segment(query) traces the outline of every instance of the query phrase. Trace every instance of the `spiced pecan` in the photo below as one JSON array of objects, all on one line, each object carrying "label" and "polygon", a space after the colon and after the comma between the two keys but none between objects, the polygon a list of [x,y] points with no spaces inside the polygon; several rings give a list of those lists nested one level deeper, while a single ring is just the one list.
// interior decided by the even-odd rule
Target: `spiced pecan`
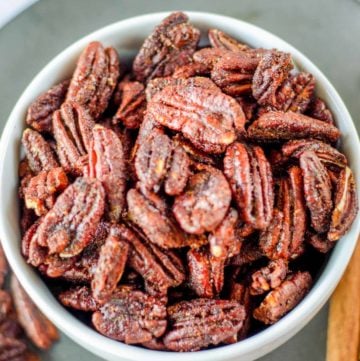
[{"label": "spiced pecan", "polygon": [[27,335],[36,346],[42,349],[47,349],[57,340],[59,336],[56,328],[40,311],[31,300],[24,290],[15,276],[12,276],[11,281],[11,289],[13,294],[13,298],[19,322],[24,329]]},{"label": "spiced pecan", "polygon": [[245,312],[244,307],[235,301],[204,299],[201,298],[190,301],[183,301],[167,308],[170,326],[163,339],[165,345],[169,350],[176,351],[195,351],[210,345],[217,345],[239,331],[243,325],[245,317]]},{"label": "spiced pecan", "polygon": [[54,112],[59,109],[62,103],[64,102],[69,85],[70,81],[66,80],[52,87],[48,90],[38,96],[28,109],[26,117],[26,123],[34,129],[40,132],[52,133],[52,117]]},{"label": "spiced pecan", "polygon": [[203,165],[198,165],[198,172],[191,177],[183,194],[176,197],[173,206],[173,212],[180,226],[187,232],[193,234],[201,234],[205,232],[214,230],[221,222],[224,218],[230,205],[231,197],[231,193],[230,188],[222,172],[212,167]]},{"label": "spiced pecan", "polygon": [[257,240],[251,239],[243,242],[241,249],[239,254],[229,259],[227,263],[231,265],[237,266],[241,266],[250,264],[257,261],[263,257],[264,255],[263,251],[262,251],[257,242]]},{"label": "spiced pecan", "polygon": [[331,241],[335,241],[342,237],[349,229],[357,214],[358,210],[358,204],[357,195],[355,187],[355,181],[351,170],[349,167],[345,167],[341,172],[338,181],[335,195],[334,208],[332,212],[330,228],[328,234],[328,239]]},{"label": "spiced pecan", "polygon": [[317,97],[315,97],[310,103],[306,111],[306,114],[311,117],[314,118],[324,121],[330,124],[334,124],[334,118],[332,112],[328,109],[326,104],[321,98]]},{"label": "spiced pecan", "polygon": [[304,151],[300,157],[300,166],[303,172],[304,192],[307,207],[310,211],[311,221],[312,227],[319,233],[325,232],[329,229],[331,217],[331,213],[333,206],[331,182],[328,173],[315,153],[311,151]]},{"label": "spiced pecan", "polygon": [[205,64],[196,62],[193,62],[188,64],[181,66],[176,69],[172,75],[172,78],[190,78],[198,76],[204,76],[209,75],[209,73],[210,69]]},{"label": "spiced pecan", "polygon": [[237,142],[228,147],[224,160],[224,172],[231,186],[232,192],[243,219],[252,226],[257,229],[264,229],[269,225],[272,215],[274,199],[272,175],[270,165],[267,160],[262,149],[257,146],[252,146]]},{"label": "spiced pecan", "polygon": [[90,43],[83,51],[78,60],[77,65],[70,84],[67,95],[66,100],[75,102],[86,107],[89,111],[93,118],[97,119],[104,111],[107,107],[112,94],[116,86],[119,75],[119,62],[118,55],[115,49],[111,47],[104,48],[102,44],[96,41]]},{"label": "spiced pecan", "polygon": [[153,32],[145,41],[142,46],[133,63],[133,71],[137,80],[143,82],[152,78],[171,75],[176,67],[182,65],[189,63],[198,43],[200,36],[199,30],[189,24],[187,16],[181,12],[176,12],[171,14],[163,20],[161,24],[156,27]]},{"label": "spiced pecan", "polygon": [[74,309],[86,312],[96,311],[99,307],[99,305],[92,295],[91,289],[86,286],[76,286],[60,293],[58,298],[63,305]]},{"label": "spiced pecan", "polygon": [[104,201],[105,195],[104,190],[99,181],[88,178],[79,178],[71,185],[58,197],[54,206],[46,215],[44,219],[42,220],[38,230],[38,241],[40,245],[49,247],[50,253],[58,253],[62,257],[71,257],[77,255],[90,243],[95,233],[97,226],[104,211]]},{"label": "spiced pecan", "polygon": [[315,249],[319,252],[322,253],[327,253],[334,247],[335,243],[334,241],[329,240],[327,234],[323,234],[309,233],[306,238],[307,243],[308,243]]},{"label": "spiced pecan", "polygon": [[303,139],[313,138],[332,143],[337,141],[340,136],[340,131],[335,126],[323,122],[314,118],[311,118],[302,114],[291,112],[270,111],[262,115],[249,126],[247,133],[249,139],[264,142],[276,142],[297,139]]},{"label": "spiced pecan", "polygon": [[124,149],[121,140],[113,130],[97,125],[93,129],[93,139],[90,145],[89,156],[89,166],[88,175],[93,178],[96,178],[102,182],[109,204],[109,216],[110,220],[115,222],[119,220],[125,204],[126,170],[124,155]]},{"label": "spiced pecan", "polygon": [[259,307],[254,310],[253,315],[256,319],[266,324],[272,324],[279,320],[283,316],[290,311],[301,301],[308,291],[311,285],[312,281],[311,275],[307,272],[300,272],[288,277],[284,282],[269,293],[262,302]]},{"label": "spiced pecan", "polygon": [[120,286],[113,294],[111,300],[101,307],[98,311],[93,314],[92,319],[93,324],[98,331],[106,336],[129,344],[149,342],[154,338],[160,337],[164,334],[167,325],[166,316],[166,308],[162,301],[138,290],[135,290],[128,286]]},{"label": "spiced pecan", "polygon": [[209,29],[208,34],[209,40],[212,47],[221,49],[230,50],[234,52],[244,52],[251,49],[248,45],[245,44],[240,42],[232,37],[228,34],[218,29]]}]

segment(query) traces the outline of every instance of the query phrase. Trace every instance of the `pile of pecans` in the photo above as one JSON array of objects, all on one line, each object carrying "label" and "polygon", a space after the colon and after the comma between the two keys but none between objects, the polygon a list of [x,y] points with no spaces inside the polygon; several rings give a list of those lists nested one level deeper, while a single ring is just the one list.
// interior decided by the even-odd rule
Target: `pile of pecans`
[{"label": "pile of pecans", "polygon": [[195,351],[213,345],[234,343],[277,321],[297,305],[310,289],[314,272],[308,261],[321,263],[320,253],[327,253],[350,227],[356,215],[358,205],[353,176],[345,156],[335,147],[340,137],[331,112],[315,92],[315,79],[311,74],[294,70],[291,55],[277,50],[255,49],[241,43],[218,29],[209,29],[210,47],[198,49],[200,31],[190,24],[185,14],[178,12],[167,17],[145,41],[133,62],[131,71],[122,71],[116,50],[96,42],[90,43],[80,56],[73,76],[38,97],[28,110],[22,142],[26,155],[20,165],[20,196],[22,207],[22,252],[28,263],[37,268],[46,280],[57,278],[56,295],[62,304],[80,312],[83,320],[87,314],[96,330],[113,339],[158,350]]},{"label": "pile of pecans", "polygon": [[4,288],[7,284],[6,280],[8,273],[8,267],[3,250],[0,245],[0,361],[39,361],[40,357],[30,350],[28,341],[31,341],[32,345],[42,350],[48,350],[58,338],[58,334],[57,330],[54,326],[37,308],[26,293],[15,276],[11,273],[10,288],[10,292]]}]

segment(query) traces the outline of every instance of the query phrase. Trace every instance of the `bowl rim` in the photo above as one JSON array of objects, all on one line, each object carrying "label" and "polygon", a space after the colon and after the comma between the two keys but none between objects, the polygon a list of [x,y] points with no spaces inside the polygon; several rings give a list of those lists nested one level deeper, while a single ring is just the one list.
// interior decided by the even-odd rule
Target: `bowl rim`
[{"label": "bowl rim", "polygon": [[[227,359],[255,354],[259,357],[279,346],[290,338],[311,320],[327,300],[339,281],[349,261],[355,247],[360,228],[360,220],[359,213],[353,224],[351,230],[336,246],[323,270],[307,296],[301,301],[297,307],[275,324],[260,332],[238,343],[192,353],[178,353],[145,349],[137,346],[128,345],[105,337],[84,324],[58,303],[49,291],[42,290],[42,295],[36,286],[45,286],[38,276],[31,275],[28,266],[11,249],[10,223],[5,219],[6,205],[0,202],[0,234],[5,252],[11,267],[25,289],[48,318],[54,322],[57,327],[79,344],[100,356],[123,357],[130,360],[142,360],[144,356],[152,360],[164,361],[169,360],[182,360],[213,361],[221,359]],[[6,179],[6,169],[5,164],[10,144],[15,125],[19,123],[25,127],[23,116],[25,107],[24,99],[36,89],[46,74],[50,73],[52,68],[73,56],[90,41],[104,36],[127,26],[149,23],[156,24],[172,11],[154,13],[133,17],[113,23],[91,33],[78,40],[54,57],[34,78],[19,98],[8,119],[2,135],[0,147],[0,200],[4,195],[4,187],[3,183]],[[345,105],[337,92],[327,78],[305,55],[288,43],[275,35],[261,28],[241,20],[222,15],[205,12],[184,11],[193,23],[199,22],[208,23],[209,28],[213,22],[221,22],[230,24],[236,32],[236,26],[262,37],[271,43],[281,44],[287,51],[291,52],[293,59],[308,71],[315,75],[317,82],[323,86],[327,94],[328,99],[341,115],[341,120],[348,128],[347,132],[355,152],[360,155],[360,145],[355,126]],[[359,195],[360,175],[360,166],[353,165]]]}]

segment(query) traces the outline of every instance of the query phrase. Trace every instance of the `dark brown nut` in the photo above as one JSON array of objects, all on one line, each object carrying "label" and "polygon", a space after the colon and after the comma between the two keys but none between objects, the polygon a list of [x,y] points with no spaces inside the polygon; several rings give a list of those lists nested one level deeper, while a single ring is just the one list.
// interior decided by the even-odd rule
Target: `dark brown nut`
[{"label": "dark brown nut", "polygon": [[286,80],[288,77],[289,73],[293,67],[292,59],[290,54],[278,51],[275,50],[267,53],[262,57],[260,61],[253,77],[252,92],[254,97],[260,105],[268,106],[276,106],[277,101],[276,96],[278,90]]},{"label": "dark brown nut", "polygon": [[133,71],[137,80],[143,82],[158,77],[171,75],[176,67],[189,63],[193,54],[196,49],[200,36],[200,31],[188,23],[188,18],[184,13],[176,12],[171,14],[163,20],[161,24],[156,27],[153,32],[145,41],[142,46],[133,63]]},{"label": "dark brown nut", "polygon": [[236,142],[228,147],[224,160],[224,172],[230,184],[231,188],[242,218],[247,223],[256,229],[265,229],[269,224],[271,219],[274,202],[273,182],[270,164],[267,160],[262,149],[257,146],[251,146]]},{"label": "dark brown nut", "polygon": [[267,142],[274,142],[290,140],[294,139],[313,138],[333,143],[339,139],[340,135],[340,131],[334,126],[313,118],[300,114],[301,113],[272,111],[262,115],[248,127],[248,138],[252,140]]},{"label": "dark brown nut", "polygon": [[[225,148],[235,140],[236,136],[236,132],[244,133],[245,116],[240,105],[232,98],[224,94],[212,85],[206,89],[203,85],[205,82],[212,84],[211,80],[204,78],[192,78],[192,83],[173,85],[169,85],[153,96],[147,107],[147,112],[156,121],[162,125],[176,131],[181,131],[183,135],[193,143],[198,148],[206,152],[215,154],[224,152]],[[201,86],[193,86],[194,83],[201,83]]]},{"label": "dark brown nut", "polygon": [[329,109],[327,107],[325,103],[321,98],[315,97],[311,102],[308,107],[306,113],[309,116],[326,122],[330,124],[334,124],[334,119],[333,115]]},{"label": "dark brown nut", "polygon": [[328,239],[327,234],[313,234],[311,233],[307,235],[306,240],[311,246],[319,252],[322,253],[327,253],[334,247],[336,243]]},{"label": "dark brown nut", "polygon": [[255,309],[253,313],[254,318],[266,324],[272,324],[278,321],[283,316],[294,308],[304,297],[310,288],[312,281],[311,275],[307,272],[300,272],[288,277],[282,284],[270,292],[265,298],[258,308]]},{"label": "dark brown nut", "polygon": [[42,171],[48,171],[59,166],[54,154],[49,144],[45,140],[38,132],[28,128],[23,132],[22,141],[24,148],[29,164],[31,171],[37,174]]},{"label": "dark brown nut", "polygon": [[146,291],[154,296],[159,295],[166,295],[169,287],[175,287],[180,285],[185,279],[185,270],[179,257],[173,252],[169,250],[165,251],[150,243],[142,239],[131,230],[121,225],[121,235],[132,247],[130,248],[128,265],[132,268],[144,278]]},{"label": "dark brown nut", "polygon": [[115,222],[119,220],[125,204],[126,172],[126,167],[124,155],[124,149],[121,141],[115,132],[99,125],[96,125],[93,129],[93,139],[90,146],[89,157],[89,177],[96,178],[101,181],[105,190],[109,204],[109,216],[110,220]]},{"label": "dark brown nut", "polygon": [[226,258],[232,257],[240,253],[242,243],[240,238],[237,234],[238,213],[235,209],[231,208],[230,209],[226,216],[222,222],[209,236],[208,241],[209,239],[210,250],[211,254],[215,257]]},{"label": "dark brown nut", "polygon": [[57,253],[62,257],[72,257],[80,253],[91,241],[95,233],[98,224],[104,212],[105,198],[105,193],[100,181],[87,178],[79,178],[71,185],[58,197],[54,206],[46,215],[39,226],[38,233],[38,241],[41,246],[45,247],[49,247],[50,254]]},{"label": "dark brown nut", "polygon": [[27,208],[34,209],[37,216],[41,216],[47,213],[50,208],[54,205],[57,194],[63,191],[68,186],[68,179],[66,174],[62,168],[58,167],[59,168],[54,168],[49,171],[42,171],[36,176],[31,178],[27,186],[24,191],[25,204]]},{"label": "dark brown nut", "polygon": [[26,345],[24,341],[16,339],[16,338],[9,337],[6,335],[0,334],[0,361],[11,361],[15,359],[16,361],[16,358],[22,356],[26,349]]},{"label": "dark brown nut", "polygon": [[212,231],[217,228],[224,218],[229,208],[231,200],[231,191],[228,183],[222,172],[212,167],[203,165],[198,165],[198,172],[190,178],[184,193],[176,197],[173,206],[173,212],[179,224],[187,233],[200,235],[207,231]]},{"label": "dark brown nut", "polygon": [[245,94],[251,94],[252,80],[255,71],[259,61],[257,58],[253,58],[244,53],[229,52],[224,56],[223,56],[215,63],[211,72],[211,78],[218,87],[225,93],[234,97],[236,97]]},{"label": "dark brown nut", "polygon": [[328,239],[331,241],[335,241],[342,237],[349,229],[357,214],[358,210],[358,202],[354,178],[350,168],[346,167],[341,171],[336,190],[334,204],[334,208],[332,212],[330,229],[328,233]]},{"label": "dark brown nut", "polygon": [[264,254],[256,241],[252,239],[249,239],[251,240],[244,241],[239,254],[233,257],[228,260],[227,264],[237,266],[241,266],[251,264],[257,261],[263,257],[264,257]]},{"label": "dark brown nut", "polygon": [[86,286],[78,286],[65,291],[64,291],[59,294],[58,298],[63,305],[67,307],[86,312],[96,311],[99,307],[99,305],[92,295],[90,288]]},{"label": "dark brown nut", "polygon": [[163,339],[166,348],[173,351],[196,351],[211,345],[217,345],[236,333],[242,328],[245,317],[245,308],[236,301],[221,300],[203,299],[200,298],[189,301],[183,301],[172,306],[168,307],[168,315],[170,326]]},{"label": "dark brown nut", "polygon": [[0,292],[0,322],[4,321],[10,313],[12,309],[12,303],[11,298],[8,292],[4,290],[1,289]]},{"label": "dark brown nut", "polygon": [[128,212],[129,219],[142,229],[147,238],[153,243],[163,248],[180,248],[187,245],[187,240],[184,234],[166,212],[165,205],[159,207],[148,199],[135,189],[130,189],[127,194]]},{"label": "dark brown nut", "polygon": [[8,266],[5,254],[1,245],[0,243],[0,289],[3,288],[3,287],[7,273],[8,273]]},{"label": "dark brown nut", "polygon": [[54,325],[44,316],[31,300],[24,290],[15,276],[12,276],[11,281],[11,289],[16,310],[19,322],[25,331],[30,340],[38,347],[42,349],[49,349],[53,343],[59,338],[58,332]]},{"label": "dark brown nut", "polygon": [[119,62],[118,55],[115,49],[111,47],[105,49],[100,42],[91,42],[83,51],[78,60],[76,69],[71,80],[66,99],[68,101],[73,101],[87,108],[94,119],[97,119],[104,111],[107,107],[112,94],[116,86],[119,75]]},{"label": "dark brown nut", "polygon": [[116,226],[112,226],[109,234],[104,244],[101,248],[98,262],[91,286],[94,298],[99,302],[103,304],[109,299],[116,287],[123,274],[128,257],[129,249],[128,243],[121,239],[120,233]]},{"label": "dark brown nut", "polygon": [[204,249],[192,249],[188,251],[187,256],[189,275],[189,285],[194,290],[198,297],[209,298],[213,298],[221,292],[224,282],[224,259],[212,256],[207,249],[203,248]]},{"label": "dark brown nut", "polygon": [[121,93],[121,101],[117,111],[113,119],[114,124],[122,123],[126,127],[131,129],[135,129],[139,128],[143,120],[144,114],[146,107],[145,89],[143,84],[139,82],[135,81],[129,81],[125,80],[120,83]]},{"label": "dark brown nut", "polygon": [[56,143],[56,149],[61,164],[65,171],[76,173],[78,166],[79,159],[88,154],[92,137],[92,129],[95,124],[93,119],[84,107],[74,102],[65,102],[60,109],[53,113],[53,130]]},{"label": "dark brown nut", "polygon": [[138,290],[135,290],[128,286],[121,286],[114,293],[111,300],[94,313],[92,317],[92,321],[96,329],[105,336],[130,344],[148,342],[155,338],[162,336],[166,329],[167,324],[166,317],[166,308],[164,303],[160,300],[153,296],[148,295]]},{"label": "dark brown nut", "polygon": [[206,76],[210,74],[209,72],[210,70],[206,65],[202,63],[193,62],[179,67],[175,70],[172,76],[172,78],[177,78],[175,79],[182,78],[190,78],[198,76]]},{"label": "dark brown nut", "polygon": [[282,259],[278,259],[270,262],[267,266],[263,267],[255,272],[251,276],[252,282],[250,287],[250,291],[251,295],[260,295],[266,292],[279,286],[285,278],[287,274],[288,270],[288,266],[287,261]]},{"label": "dark brown nut", "polygon": [[38,96],[28,109],[26,117],[26,123],[34,129],[40,132],[52,133],[52,117],[54,112],[60,108],[65,99],[66,95],[70,82],[69,80],[66,80],[52,87],[48,90]]},{"label": "dark brown nut", "polygon": [[311,221],[312,226],[318,233],[322,233],[328,231],[331,219],[331,214],[333,207],[331,182],[327,170],[313,151],[304,151],[300,157],[300,166],[303,172],[304,192],[307,207],[310,211]]},{"label": "dark brown nut", "polygon": [[210,43],[213,48],[216,48],[228,50],[235,52],[243,52],[247,51],[251,49],[249,46],[238,41],[229,35],[222,31],[217,29],[211,29],[208,31],[208,35]]}]

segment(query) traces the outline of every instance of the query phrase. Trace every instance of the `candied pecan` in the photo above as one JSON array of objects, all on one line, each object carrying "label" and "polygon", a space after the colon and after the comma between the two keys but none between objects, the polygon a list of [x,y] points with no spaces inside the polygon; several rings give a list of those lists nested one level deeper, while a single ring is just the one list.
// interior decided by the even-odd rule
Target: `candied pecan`
[{"label": "candied pecan", "polygon": [[206,88],[202,86],[195,86],[192,84],[203,83],[211,83],[211,80],[204,78],[192,78],[192,83],[185,84],[169,85],[154,95],[148,104],[147,111],[158,123],[176,131],[181,131],[183,135],[191,141],[196,147],[209,153],[220,153],[224,152],[225,148],[235,140],[237,131],[241,134],[244,130],[245,116],[240,105],[232,98],[224,94],[213,86]]},{"label": "candied pecan", "polygon": [[260,295],[266,292],[279,286],[285,278],[287,274],[288,270],[288,266],[287,261],[282,259],[278,259],[270,262],[266,266],[261,268],[255,272],[251,276],[252,282],[250,287],[250,291],[251,295]]},{"label": "candied pecan", "polygon": [[44,171],[40,172],[36,177],[31,178],[27,186],[24,191],[25,204],[27,208],[34,209],[37,216],[41,216],[47,213],[48,209],[52,208],[55,202],[56,194],[61,192],[67,187],[68,183],[68,179],[66,174],[60,166],[59,168],[54,168],[48,171]]},{"label": "candied pecan", "polygon": [[56,150],[61,164],[67,172],[76,172],[77,167],[77,163],[81,157],[87,155],[89,150],[92,137],[92,129],[95,123],[94,123],[93,119],[84,107],[74,102],[66,102],[61,106],[60,110],[55,111],[53,117],[53,131],[57,146]]},{"label": "candied pecan", "polygon": [[135,290],[128,286],[121,286],[114,292],[110,301],[104,305],[96,312],[92,315],[92,321],[96,329],[105,336],[130,344],[148,342],[155,338],[162,336],[165,332],[167,323],[166,318],[166,308],[162,301],[153,296],[148,295],[138,290]]},{"label": "candied pecan", "polygon": [[154,350],[161,351],[165,351],[166,349],[166,348],[162,340],[162,339],[153,338],[153,339],[147,342],[143,342],[142,345],[143,346],[149,349]]},{"label": "candied pecan", "polygon": [[245,317],[245,308],[236,301],[205,299],[200,298],[189,301],[183,301],[168,307],[168,314],[170,327],[163,339],[165,345],[169,350],[176,351],[195,351],[210,345],[217,345],[236,333],[242,328]]},{"label": "candied pecan", "polygon": [[265,229],[269,224],[271,219],[274,201],[273,184],[271,169],[262,149],[257,146],[251,146],[236,142],[228,147],[224,160],[224,172],[229,182],[242,217],[245,222],[257,229]]},{"label": "candied pecan", "polygon": [[265,105],[276,106],[277,101],[276,96],[278,90],[288,77],[289,73],[293,67],[292,59],[290,54],[274,50],[265,54],[261,59],[254,74],[252,84],[252,92],[254,97],[260,105]]},{"label": "candied pecan", "polygon": [[224,56],[223,56],[215,63],[211,72],[211,78],[217,86],[219,86],[223,92],[234,97],[242,95],[245,93],[251,93],[252,79],[258,64],[259,60],[246,55],[246,53],[229,52]]},{"label": "candied pecan", "polygon": [[19,322],[24,329],[27,335],[36,346],[42,349],[48,349],[59,337],[58,332],[54,325],[44,316],[31,300],[24,290],[15,276],[12,276],[11,281],[11,288]]},{"label": "candied pecan", "polygon": [[6,335],[0,334],[0,361],[11,361],[15,359],[15,361],[18,356],[22,356],[26,349],[26,345],[24,341],[16,339],[16,338],[9,337]]},{"label": "candied pecan", "polygon": [[307,236],[306,240],[311,246],[319,252],[322,253],[327,253],[335,246],[335,242],[331,241],[328,237],[327,234],[311,234],[311,233]]},{"label": "candied pecan", "polygon": [[293,309],[304,297],[310,288],[312,281],[311,275],[307,272],[300,272],[288,277],[284,282],[269,293],[262,302],[259,307],[254,310],[253,315],[256,319],[266,324],[272,324],[279,320],[284,315]]},{"label": "candied pecan", "polygon": [[8,292],[4,290],[1,289],[0,292],[0,322],[4,321],[10,313],[12,309],[12,303],[11,298]]},{"label": "candied pecan", "polygon": [[139,128],[141,124],[143,119],[146,106],[145,89],[143,84],[139,82],[135,81],[121,81],[121,101],[117,111],[114,117],[113,116],[113,121],[116,125],[118,123],[122,123],[128,128],[135,129]]},{"label": "candied pecan", "polygon": [[245,115],[247,121],[251,120],[253,117],[257,108],[257,104],[255,100],[250,96],[246,95],[242,95],[235,98],[242,108]]},{"label": "candied pecan", "polygon": [[220,30],[216,29],[209,29],[208,34],[209,40],[212,47],[215,48],[223,49],[228,50],[235,52],[243,52],[251,49],[249,46],[236,40],[228,34]]},{"label": "candied pecan", "polygon": [[239,254],[233,257],[228,260],[228,264],[236,266],[241,266],[253,263],[260,259],[264,256],[264,254],[259,246],[255,240],[251,239],[250,240],[244,241]]},{"label": "candied pecan", "polygon": [[74,309],[86,312],[96,311],[99,307],[99,305],[93,296],[91,291],[89,287],[85,286],[76,286],[60,293],[58,298],[63,305]]},{"label": "candied pecan", "polygon": [[145,41],[142,46],[133,63],[133,71],[137,80],[143,82],[158,77],[171,75],[176,67],[189,63],[200,38],[200,31],[192,26],[188,21],[188,17],[182,12],[176,12],[171,14],[163,20],[161,24],[156,27],[153,32]]},{"label": "candied pecan", "polygon": [[187,245],[187,241],[185,236],[177,226],[175,222],[168,215],[164,205],[160,207],[152,202],[135,189],[130,189],[127,194],[128,214],[130,220],[140,227],[150,241],[155,244],[163,248],[179,248]]},{"label": "candied pecan", "polygon": [[208,71],[210,72],[215,64],[220,59],[224,56],[232,52],[224,49],[218,48],[204,48],[199,50],[194,53],[193,58],[196,63],[200,63],[202,64],[209,69]]},{"label": "candied pecan", "polygon": [[28,128],[23,132],[22,141],[31,171],[37,174],[40,172],[45,170],[48,171],[59,166],[54,154],[49,144],[45,140],[40,133],[34,130]]},{"label": "candied pecan", "polygon": [[99,302],[103,303],[107,301],[116,287],[123,274],[128,256],[129,247],[128,243],[121,239],[120,233],[115,226],[112,226],[109,234],[104,244],[101,248],[98,262],[92,283],[91,285],[94,298]]},{"label": "candied pecan", "polygon": [[209,70],[211,70],[206,65],[202,63],[193,62],[179,67],[175,70],[172,76],[172,78],[190,78],[198,76],[205,76],[209,74]]},{"label": "candied pecan", "polygon": [[184,193],[176,197],[173,206],[173,212],[180,226],[187,232],[193,234],[201,234],[205,232],[214,230],[221,222],[224,218],[230,205],[231,199],[231,193],[230,188],[222,172],[212,167],[203,165],[198,165],[198,172],[190,178]]},{"label": "candied pecan", "polygon": [[0,243],[0,289],[3,287],[8,270],[8,265],[7,263],[5,254],[1,245]]},{"label": "candied pecan", "polygon": [[324,121],[330,124],[334,124],[334,120],[333,115],[329,109],[327,107],[325,103],[321,98],[315,97],[310,103],[306,111],[306,114],[311,117],[314,118]]},{"label": "candied pecan", "polygon": [[252,140],[267,142],[271,142],[284,141],[293,139],[312,138],[318,139],[327,142],[336,142],[340,136],[340,131],[334,126],[323,122],[314,118],[309,117],[299,113],[289,112],[271,111],[262,115],[250,125],[247,131],[248,138]]},{"label": "candied pecan", "polygon": [[231,208],[230,209],[222,222],[209,236],[209,242],[211,254],[215,257],[227,258],[235,255],[239,253],[241,249],[241,241],[237,234],[238,213],[235,209]]},{"label": "candied pecan", "polygon": [[224,281],[224,259],[212,256],[207,249],[203,248],[204,249],[190,249],[187,254],[188,267],[189,271],[189,285],[199,297],[212,298],[218,294],[219,294],[223,287]]},{"label": "candied pecan", "polygon": [[102,114],[107,107],[113,92],[116,86],[119,75],[119,62],[118,55],[115,49],[111,47],[105,48],[98,42],[91,42],[83,51],[78,60],[76,68],[69,87],[66,99],[68,101],[73,101],[87,108],[92,116],[96,119]]},{"label": "candied pecan", "polygon": [[345,167],[341,172],[338,181],[335,195],[334,208],[332,212],[330,228],[328,234],[328,239],[331,241],[335,241],[342,237],[349,229],[356,216],[358,211],[358,203],[355,182],[351,169],[349,167]]},{"label": "candied pecan", "polygon": [[126,172],[123,146],[119,137],[111,130],[97,124],[93,129],[93,139],[90,146],[89,157],[89,176],[97,179],[101,181],[105,190],[109,204],[109,217],[111,221],[118,221],[124,208],[125,202]]},{"label": "candied pecan", "polygon": [[304,190],[304,194],[307,206],[310,211],[311,221],[312,227],[319,233],[326,232],[329,228],[331,217],[332,207],[333,209],[331,182],[328,173],[315,153],[307,150],[300,155],[300,166],[303,172]]},{"label": "candied pecan", "polygon": [[69,85],[70,81],[66,80],[52,87],[48,90],[38,96],[28,109],[26,117],[26,123],[34,129],[40,132],[52,133],[52,117],[54,112],[59,109],[62,103],[64,102]]},{"label": "candied pecan", "polygon": [[80,253],[91,241],[95,233],[97,226],[104,211],[104,204],[105,192],[100,182],[94,179],[78,177],[75,182],[71,185],[58,197],[54,206],[46,215],[39,226],[38,233],[38,241],[41,246],[48,246],[50,253],[59,253],[61,257],[71,257]]},{"label": "candied pecan", "polygon": [[132,247],[130,248],[128,265],[132,268],[144,278],[146,291],[153,295],[166,295],[167,291],[169,287],[175,287],[181,284],[185,278],[185,270],[179,257],[173,252],[169,250],[162,250],[153,244],[142,239],[131,230],[124,226],[120,226],[120,234]]}]

